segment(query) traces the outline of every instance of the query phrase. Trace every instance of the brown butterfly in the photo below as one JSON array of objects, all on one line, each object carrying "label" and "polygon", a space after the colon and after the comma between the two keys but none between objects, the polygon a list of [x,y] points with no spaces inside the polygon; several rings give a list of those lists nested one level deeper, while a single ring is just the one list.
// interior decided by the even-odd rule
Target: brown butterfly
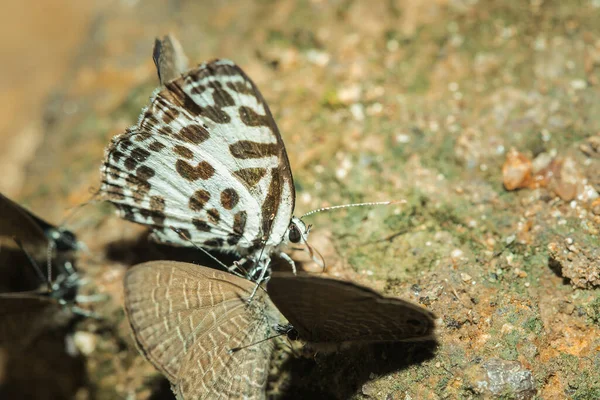
[{"label": "brown butterfly", "polygon": [[[274,273],[268,285],[268,293],[259,290],[250,302],[256,283],[228,273],[193,264],[170,261],[154,261],[135,266],[127,272],[125,279],[125,309],[140,351],[151,363],[169,379],[177,396],[183,399],[235,398],[264,399],[273,344],[270,338],[286,333],[306,341],[332,345],[389,341],[421,340],[433,337],[433,317],[428,311],[402,300],[384,297],[362,286],[327,278]],[[281,325],[282,318],[280,310],[292,325]]]}]

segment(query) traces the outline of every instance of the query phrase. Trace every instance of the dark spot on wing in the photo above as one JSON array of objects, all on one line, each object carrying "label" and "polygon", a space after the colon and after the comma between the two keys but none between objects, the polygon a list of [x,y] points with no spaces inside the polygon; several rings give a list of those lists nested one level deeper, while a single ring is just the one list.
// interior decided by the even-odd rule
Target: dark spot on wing
[{"label": "dark spot on wing", "polygon": [[222,86],[220,82],[216,81],[211,83],[211,88],[213,91],[212,96],[213,94],[213,99],[215,106],[220,108],[230,106],[235,106],[236,104],[234,100],[231,96]]},{"label": "dark spot on wing", "polygon": [[164,211],[165,207],[165,200],[163,197],[159,196],[151,196],[150,199],[150,208],[155,211]]},{"label": "dark spot on wing", "polygon": [[201,211],[206,204],[210,199],[210,194],[207,190],[200,189],[195,192],[189,199],[189,208],[194,211]]},{"label": "dark spot on wing", "polygon": [[186,161],[182,160],[176,160],[176,171],[185,179],[189,181],[195,181],[199,179],[205,180],[211,178],[214,174],[215,170],[208,162],[204,161],[199,162],[195,168]]},{"label": "dark spot on wing", "polygon": [[241,94],[254,95],[255,95],[254,91],[251,85],[245,81],[238,81],[234,82],[227,82],[227,87],[236,92]]},{"label": "dark spot on wing", "polygon": [[166,146],[160,142],[156,141],[155,141],[148,146],[148,149],[154,152],[159,152],[163,150]]},{"label": "dark spot on wing", "polygon": [[171,135],[173,133],[173,129],[169,126],[162,126],[162,127],[157,130],[157,131],[160,135],[167,136]]},{"label": "dark spot on wing", "polygon": [[219,223],[220,219],[220,214],[218,210],[214,208],[211,209],[207,211],[208,217],[211,223],[215,225],[216,225]]},{"label": "dark spot on wing", "polygon": [[281,195],[283,190],[282,185],[282,181],[281,170],[277,168],[273,168],[271,171],[271,180],[267,195],[261,207],[262,217],[262,232],[264,236],[266,234],[270,231],[270,227],[272,223],[271,216],[277,213],[281,200]]},{"label": "dark spot on wing", "polygon": [[182,128],[177,136],[183,140],[191,143],[198,144],[202,143],[210,137],[209,133],[206,129],[199,125],[191,124],[192,125],[187,125]]},{"label": "dark spot on wing", "polygon": [[144,132],[139,132],[135,134],[135,139],[137,142],[141,142],[151,138],[152,135],[148,132],[142,131]]},{"label": "dark spot on wing", "polygon": [[274,125],[272,118],[268,115],[262,115],[255,112],[252,108],[245,106],[241,106],[239,109],[239,115],[242,122],[248,126],[253,127],[260,126],[264,126],[270,128]]},{"label": "dark spot on wing", "polygon": [[215,239],[211,239],[204,241],[203,245],[210,247],[222,247],[224,242],[225,241],[221,238],[213,238]]},{"label": "dark spot on wing", "polygon": [[253,187],[265,176],[266,172],[266,168],[244,168],[246,169],[241,169],[234,172],[234,176],[235,175],[246,184],[247,187]]},{"label": "dark spot on wing", "polygon": [[193,218],[192,221],[193,225],[195,226],[198,231],[206,232],[210,232],[211,229],[209,224],[205,221],[201,220],[197,218]]},{"label": "dark spot on wing", "polygon": [[221,192],[221,203],[224,208],[228,210],[232,209],[238,204],[239,200],[239,196],[237,192],[233,189],[231,188],[227,188]]},{"label": "dark spot on wing", "polygon": [[227,240],[228,244],[233,245],[237,244],[243,235],[247,220],[247,215],[246,211],[240,211],[234,215],[233,234],[229,236]]},{"label": "dark spot on wing", "polygon": [[277,156],[281,149],[279,143],[263,143],[246,140],[241,140],[234,143],[229,146],[230,151],[233,157],[241,159],[252,159],[273,156]]},{"label": "dark spot on wing", "polygon": [[193,157],[193,153],[191,150],[184,146],[180,145],[175,145],[173,149],[174,152],[180,156],[187,159],[192,159]]},{"label": "dark spot on wing", "polygon": [[151,178],[155,175],[155,173],[154,169],[144,165],[139,166],[136,171],[136,175],[141,181],[146,181]]}]

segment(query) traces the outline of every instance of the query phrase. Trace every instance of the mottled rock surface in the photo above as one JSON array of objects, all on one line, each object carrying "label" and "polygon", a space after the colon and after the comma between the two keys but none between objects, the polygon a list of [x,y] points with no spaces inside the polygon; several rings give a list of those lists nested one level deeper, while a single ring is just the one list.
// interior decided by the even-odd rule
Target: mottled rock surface
[{"label": "mottled rock surface", "polygon": [[[52,221],[62,221],[86,243],[90,252],[82,252],[78,265],[90,282],[83,291],[108,295],[109,300],[88,306],[105,318],[78,323],[76,341],[83,355],[86,378],[75,391],[77,399],[172,398],[167,384],[137,352],[122,310],[122,276],[129,266],[149,259],[198,257],[148,243],[144,228],[117,219],[109,206],[94,203],[75,209],[98,189],[103,150],[111,137],[132,125],[158,83],[151,57],[153,38],[171,31],[178,36],[193,63],[217,57],[232,58],[251,76],[268,100],[286,144],[297,188],[297,215],[321,206],[361,201],[406,200],[393,206],[318,214],[306,221],[313,224],[311,243],[326,257],[329,274],[351,279],[387,294],[417,302],[438,315],[437,344],[384,345],[295,360],[283,346],[273,363],[270,393],[278,398],[306,398],[317,393],[329,398],[420,399],[497,397],[501,398],[600,399],[600,307],[597,266],[600,220],[600,157],[597,137],[600,131],[600,9],[597,1],[532,1],[528,2],[399,0],[386,2],[262,1],[255,2],[150,0],[104,2],[85,15],[86,29],[73,30],[68,23],[57,21],[65,37],[79,37],[42,108],[21,105],[18,112],[38,122],[39,134],[27,136],[26,123],[1,132],[0,141],[23,151],[10,165],[19,168],[2,178],[2,188]],[[507,192],[501,170],[512,148],[532,163],[527,185],[519,177]],[[24,53],[39,64],[54,54]],[[16,113],[3,107],[4,119]],[[569,250],[568,237],[577,251]],[[13,144],[20,137],[26,144]]]}]

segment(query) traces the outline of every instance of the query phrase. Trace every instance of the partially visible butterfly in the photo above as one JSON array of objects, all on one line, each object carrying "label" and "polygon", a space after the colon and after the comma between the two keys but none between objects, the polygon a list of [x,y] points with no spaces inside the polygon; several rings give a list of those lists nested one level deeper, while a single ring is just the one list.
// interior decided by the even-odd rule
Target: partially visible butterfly
[{"label": "partially visible butterfly", "polygon": [[[8,198],[0,193],[0,291],[24,290],[19,281],[26,280],[27,275],[31,276],[31,270],[37,274],[34,279],[35,285],[51,279],[52,273],[63,273],[65,268],[68,270],[72,269],[74,253],[83,246],[72,232],[49,223]],[[47,266],[47,271],[45,275],[33,268],[21,266],[33,263]],[[21,243],[23,250],[16,244]],[[27,259],[29,256],[32,260]]]},{"label": "partially visible butterfly", "polygon": [[75,305],[75,301],[79,284],[79,277],[74,271],[70,273],[65,271],[63,274],[59,274],[56,280],[50,284],[49,288],[20,292],[0,293],[0,347],[8,346],[12,347],[25,348],[39,336],[53,330],[61,330],[68,327],[76,319],[77,315],[89,315]]},{"label": "partially visible butterfly", "polygon": [[48,245],[60,252],[75,251],[80,248],[80,244],[73,233],[65,229],[54,226],[16,203],[0,193],[0,245],[9,246],[14,246],[14,239],[15,237],[25,244],[28,252],[37,259],[46,257],[48,253]]},{"label": "partially visible butterfly", "polygon": [[[3,257],[0,261],[3,281],[9,284],[2,289],[6,292],[0,294],[0,336],[6,343],[9,330],[13,331],[17,340],[27,342],[26,338],[37,334],[50,326],[63,326],[72,316],[72,308],[68,305],[74,302],[79,284],[79,278],[74,267],[74,252],[81,247],[75,235],[70,231],[54,226],[22,207],[0,193],[0,245],[2,249]],[[26,270],[34,271],[36,277],[32,283],[23,278],[26,274],[17,273],[22,282],[9,282],[5,277],[15,271],[22,272]],[[38,266],[38,262],[44,262],[48,267],[45,274]],[[23,291],[24,286],[29,286],[28,290]],[[52,272],[57,276],[52,280]],[[47,286],[39,290],[40,285]]]},{"label": "partially visible butterfly", "polygon": [[[433,338],[433,315],[420,307],[399,299],[384,297],[369,289],[352,283],[326,278],[275,272],[268,284],[268,293],[259,290],[251,302],[246,301],[252,296],[256,284],[231,274],[192,264],[170,261],[154,261],[135,266],[127,272],[125,279],[125,309],[140,351],[151,363],[169,379],[178,398],[187,399],[239,398],[256,399],[266,398],[264,393],[273,346],[271,337],[283,334],[329,348],[338,348],[348,344],[424,340]],[[282,325],[280,310],[292,325]]]},{"label": "partially visible butterfly", "polygon": [[0,398],[34,398],[39,399],[72,398],[79,387],[83,385],[83,361],[73,346],[72,336],[75,325],[81,317],[92,315],[77,305],[78,293],[81,281],[68,260],[56,265],[54,281],[50,282],[39,267],[34,264],[30,265],[19,263],[17,257],[10,257],[5,263],[15,259],[16,264],[2,266],[20,270],[34,269],[38,276],[46,279],[37,282],[35,289],[18,292],[0,293],[0,351],[2,355],[4,370],[0,390]]},{"label": "partially visible butterfly", "polygon": [[[49,223],[0,194],[0,346],[4,367],[4,371],[0,388],[0,398],[34,398],[38,399],[71,398],[83,382],[83,360],[77,356],[70,339],[75,324],[81,316],[90,316],[94,314],[80,308],[77,301],[83,298],[77,294],[82,283],[75,269],[75,251],[82,246],[73,233]],[[45,272],[38,264],[46,266]]]}]

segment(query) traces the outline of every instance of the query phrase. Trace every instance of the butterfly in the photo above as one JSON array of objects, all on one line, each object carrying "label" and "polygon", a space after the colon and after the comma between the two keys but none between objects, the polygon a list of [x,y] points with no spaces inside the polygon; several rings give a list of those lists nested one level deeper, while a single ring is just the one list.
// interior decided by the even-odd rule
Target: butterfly
[{"label": "butterfly", "polygon": [[[252,302],[247,301],[254,293],[255,283],[232,274],[193,264],[170,261],[153,261],[135,266],[126,273],[124,284],[126,313],[140,352],[172,382],[174,393],[181,399],[236,398],[263,399],[273,347],[271,338],[285,334],[292,339],[301,339],[320,349],[336,349],[351,344],[363,343],[425,340],[433,337],[433,314],[404,300],[385,297],[367,288],[351,283],[328,278],[274,272],[267,285],[268,292],[258,290]],[[281,324],[286,318],[291,324]]]},{"label": "butterfly", "polygon": [[102,169],[102,183],[99,196],[114,204],[124,219],[151,227],[154,239],[164,243],[234,252],[242,257],[240,263],[249,262],[253,269],[249,276],[260,270],[260,282],[266,273],[272,255],[277,254],[293,265],[293,261],[280,249],[290,243],[306,242],[309,229],[301,219],[293,216],[295,193],[293,179],[284,143],[267,103],[256,86],[240,67],[228,60],[214,60],[179,74],[174,73],[186,63],[172,59],[178,52],[172,38],[166,37],[155,46],[154,57],[163,86],[155,94],[135,125],[113,139],[107,149]]},{"label": "butterfly", "polygon": [[61,330],[68,327],[76,320],[78,315],[89,315],[74,304],[79,286],[79,277],[75,272],[71,273],[59,274],[57,279],[49,285],[48,290],[41,289],[19,292],[0,293],[0,347],[9,346],[13,347],[26,348],[39,336],[53,330]]}]

